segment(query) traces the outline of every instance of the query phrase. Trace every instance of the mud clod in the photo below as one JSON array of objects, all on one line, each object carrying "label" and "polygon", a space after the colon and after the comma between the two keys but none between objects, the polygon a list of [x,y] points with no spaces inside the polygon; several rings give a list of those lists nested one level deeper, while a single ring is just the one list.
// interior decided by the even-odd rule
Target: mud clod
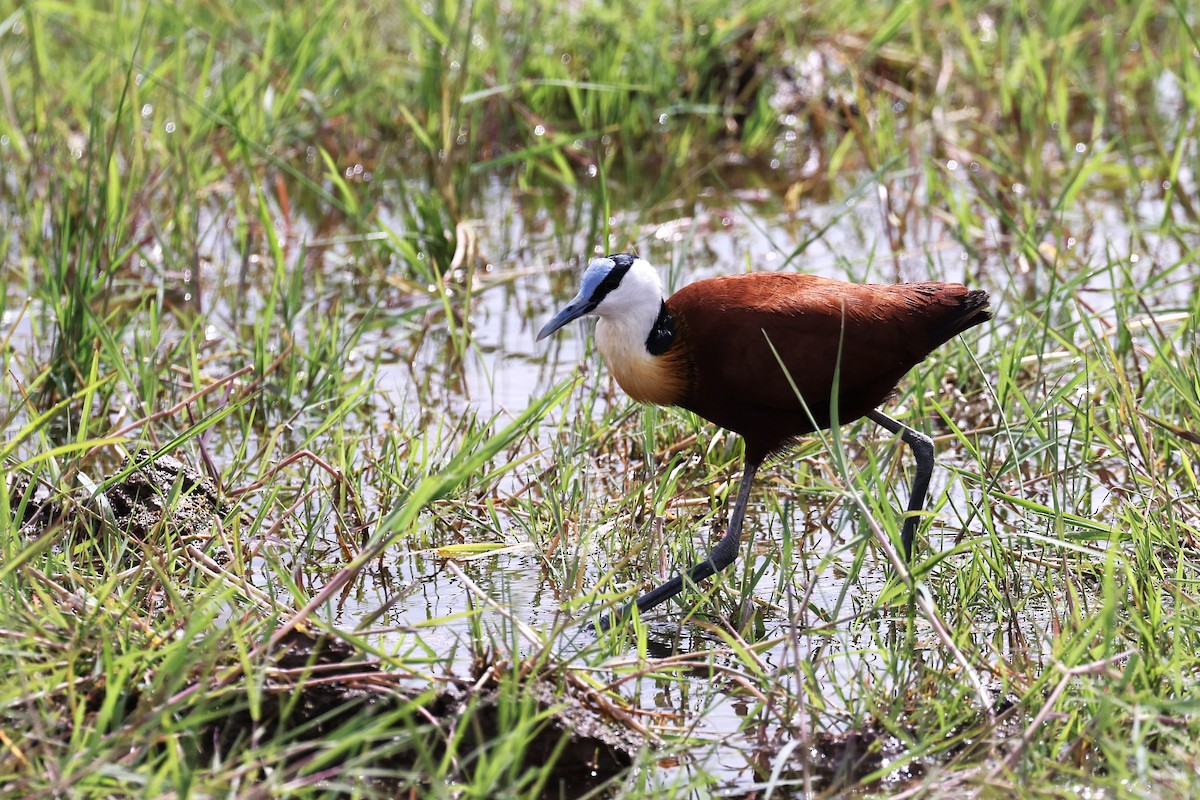
[{"label": "mud clod", "polygon": [[[117,532],[142,540],[150,539],[166,523],[179,538],[208,537],[224,511],[214,483],[192,466],[172,456],[163,455],[135,469],[96,496],[84,491],[57,497],[43,484],[21,474],[14,474],[9,480],[10,503],[22,517],[22,530],[29,536],[39,535],[54,527],[64,527],[69,537],[74,535],[76,526],[107,520]],[[120,475],[139,459],[135,456],[125,459],[115,474]]]},{"label": "mud clod", "polygon": [[[260,688],[264,695],[254,719],[242,700],[200,737],[211,749],[205,758],[224,756],[252,741],[259,731],[289,730],[297,763],[323,747],[325,740],[345,725],[373,731],[373,739],[392,743],[369,759],[373,776],[419,774],[418,753],[444,758],[447,746],[465,781],[478,764],[487,764],[493,752],[520,748],[521,768],[539,771],[552,764],[544,796],[558,798],[581,796],[614,779],[631,766],[645,742],[638,734],[606,721],[570,694],[546,680],[530,678],[519,686],[480,685],[447,680],[439,685],[414,686],[411,678],[387,670],[342,640],[294,631],[284,637],[271,657],[277,668]],[[543,720],[534,732],[513,729],[510,717],[515,704],[521,706],[521,719],[536,717]],[[421,790],[408,780],[375,777],[372,785]]]},{"label": "mud clod", "polygon": [[[193,467],[172,456],[161,456],[148,464],[136,469],[102,494],[112,511],[117,529],[139,538],[147,538],[166,521],[180,537],[209,536],[214,522],[222,512],[216,488],[212,482]],[[168,502],[177,485],[179,489],[177,500],[168,507]],[[127,459],[118,472],[124,472],[131,463]]]}]

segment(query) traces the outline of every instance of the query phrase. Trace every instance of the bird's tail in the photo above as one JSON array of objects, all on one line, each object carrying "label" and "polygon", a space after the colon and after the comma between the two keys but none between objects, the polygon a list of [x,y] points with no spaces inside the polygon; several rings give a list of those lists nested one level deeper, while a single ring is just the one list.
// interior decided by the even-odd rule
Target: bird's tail
[{"label": "bird's tail", "polygon": [[986,291],[980,290],[971,290],[962,295],[954,311],[936,330],[934,335],[938,345],[969,329],[990,320],[992,316],[989,306],[989,297]]}]

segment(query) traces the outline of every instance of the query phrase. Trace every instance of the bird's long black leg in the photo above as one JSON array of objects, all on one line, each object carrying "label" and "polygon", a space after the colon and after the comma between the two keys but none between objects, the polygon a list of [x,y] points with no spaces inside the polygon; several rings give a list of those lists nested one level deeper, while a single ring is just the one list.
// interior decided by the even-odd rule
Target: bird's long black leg
[{"label": "bird's long black leg", "polygon": [[627,605],[615,616],[605,615],[598,623],[601,630],[607,630],[616,621],[630,618],[634,605],[643,613],[681,593],[686,583],[697,584],[730,565],[736,560],[740,549],[743,523],[752,483],[759,464],[748,462],[744,471],[735,504],[726,533],[713,549],[707,558],[691,567],[686,577],[679,575],[639,597],[634,603]]},{"label": "bird's long black leg", "polygon": [[923,510],[934,464],[934,452],[932,440],[927,436],[877,410],[872,410],[865,416],[899,437],[912,449],[916,462],[916,474],[912,483],[906,518],[903,525],[901,539],[906,560],[911,562],[916,531],[920,519],[914,514]]}]

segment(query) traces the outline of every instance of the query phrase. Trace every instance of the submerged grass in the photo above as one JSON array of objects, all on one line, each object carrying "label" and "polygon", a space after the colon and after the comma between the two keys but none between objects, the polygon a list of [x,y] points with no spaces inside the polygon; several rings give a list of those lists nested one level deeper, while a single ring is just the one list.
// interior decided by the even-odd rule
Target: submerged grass
[{"label": "submerged grass", "polygon": [[[207,795],[504,797],[795,796],[852,792],[1015,796],[1193,794],[1200,769],[1194,696],[1200,646],[1197,329],[1200,324],[1196,163],[1200,75],[1195,10],[1186,4],[878,3],[780,10],[777,4],[477,2],[398,6],[0,4],[0,286],[4,481],[0,481],[0,788],[15,796]],[[991,291],[997,319],[988,331],[949,344],[905,380],[892,410],[935,436],[940,462],[911,587],[890,580],[883,541],[898,536],[909,455],[863,422],[806,442],[765,474],[746,524],[756,543],[738,566],[654,617],[596,639],[571,619],[626,599],[702,556],[720,531],[740,467],[740,443],[688,414],[632,406],[569,336],[534,357],[531,324],[574,287],[562,263],[635,245],[679,284],[712,271],[800,267],[862,279],[959,278]]]}]

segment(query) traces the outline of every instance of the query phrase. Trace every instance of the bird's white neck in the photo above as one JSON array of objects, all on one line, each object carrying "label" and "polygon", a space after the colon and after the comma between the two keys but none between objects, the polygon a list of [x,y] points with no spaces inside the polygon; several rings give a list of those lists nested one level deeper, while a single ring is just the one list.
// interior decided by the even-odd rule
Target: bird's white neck
[{"label": "bird's white neck", "polygon": [[682,387],[661,357],[653,355],[647,350],[647,342],[658,318],[663,304],[661,284],[656,271],[645,261],[638,259],[616,289],[609,293],[593,312],[599,318],[594,339],[608,366],[623,389],[636,401],[662,404],[678,403]]}]

